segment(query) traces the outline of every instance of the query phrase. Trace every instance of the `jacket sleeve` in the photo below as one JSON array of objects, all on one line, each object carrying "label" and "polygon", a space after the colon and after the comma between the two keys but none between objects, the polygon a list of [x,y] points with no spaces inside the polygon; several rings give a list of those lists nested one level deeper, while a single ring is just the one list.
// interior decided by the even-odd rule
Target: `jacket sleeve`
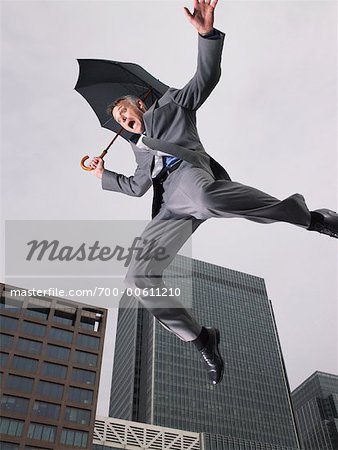
[{"label": "jacket sleeve", "polygon": [[145,194],[152,185],[152,181],[150,173],[150,167],[152,156],[145,152],[134,152],[137,164],[137,166],[134,175],[128,177],[122,174],[111,171],[105,169],[102,176],[102,189],[123,193],[130,196],[140,197]]},{"label": "jacket sleeve", "polygon": [[168,93],[169,93],[173,101],[180,106],[193,110],[197,110],[204,102],[208,97],[220,79],[221,71],[221,58],[224,42],[225,34],[215,29],[215,33],[211,36],[205,37],[198,35],[198,54],[197,69],[195,74],[191,80],[181,89],[170,89]]}]

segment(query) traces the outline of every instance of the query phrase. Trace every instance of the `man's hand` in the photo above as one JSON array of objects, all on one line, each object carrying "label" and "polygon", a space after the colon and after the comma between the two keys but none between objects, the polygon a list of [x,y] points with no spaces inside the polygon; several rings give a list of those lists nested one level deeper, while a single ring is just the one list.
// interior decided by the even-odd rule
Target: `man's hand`
[{"label": "man's hand", "polygon": [[196,29],[200,35],[209,33],[213,29],[214,17],[214,10],[217,4],[218,0],[194,0],[194,10],[191,14],[187,7],[184,7],[184,11],[186,16],[190,22]]},{"label": "man's hand", "polygon": [[102,178],[102,176],[104,169],[104,162],[102,158],[98,157],[94,157],[92,161],[89,165],[90,167],[94,169],[92,172],[93,173],[100,179]]}]

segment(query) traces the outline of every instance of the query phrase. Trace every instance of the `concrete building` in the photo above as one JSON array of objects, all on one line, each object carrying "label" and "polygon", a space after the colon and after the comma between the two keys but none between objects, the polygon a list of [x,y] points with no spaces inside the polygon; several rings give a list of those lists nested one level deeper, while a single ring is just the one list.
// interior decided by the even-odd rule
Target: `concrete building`
[{"label": "concrete building", "polygon": [[191,432],[145,424],[106,417],[97,417],[95,424],[93,444],[93,450],[115,450],[119,449],[132,450],[140,449],[141,450],[201,450],[200,434]]},{"label": "concrete building", "polygon": [[181,430],[129,421],[107,417],[97,417],[95,424],[93,444],[93,450],[118,450],[122,449],[127,450],[206,450],[206,449],[219,450],[290,450],[290,446],[282,446],[271,444],[257,442],[239,438],[233,438],[220,435],[210,435],[206,433],[200,433],[188,432]]},{"label": "concrete building", "polygon": [[1,334],[1,437],[0,450],[63,450],[74,448],[91,449],[93,436],[106,318],[106,310],[56,298],[30,297],[25,290],[1,284],[0,320]]},{"label": "concrete building", "polygon": [[338,376],[336,375],[316,371],[298,387],[292,393],[292,399],[295,409],[301,437],[302,445],[302,449],[307,450],[338,450]]},{"label": "concrete building", "polygon": [[291,397],[271,304],[268,298],[263,279],[200,261],[177,257],[166,274],[169,285],[177,274],[183,279],[186,272],[188,285],[192,286],[193,311],[203,325],[215,325],[220,329],[222,338],[221,349],[225,359],[225,374],[221,385],[213,386],[208,383],[205,370],[193,345],[184,343],[168,332],[144,309],[138,308],[132,297],[124,296],[121,301],[118,322],[110,406],[110,417],[200,433],[204,433],[203,444],[205,449],[274,449],[299,449],[299,444],[291,402]]}]

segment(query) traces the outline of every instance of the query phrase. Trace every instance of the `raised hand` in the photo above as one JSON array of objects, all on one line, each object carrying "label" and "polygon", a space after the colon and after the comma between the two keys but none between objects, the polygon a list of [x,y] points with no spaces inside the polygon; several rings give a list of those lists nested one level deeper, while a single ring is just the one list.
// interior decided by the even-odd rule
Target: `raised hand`
[{"label": "raised hand", "polygon": [[194,10],[192,14],[187,7],[184,7],[184,11],[187,18],[200,34],[206,34],[210,32],[213,28],[214,18],[214,11],[217,4],[218,0],[194,0]]}]

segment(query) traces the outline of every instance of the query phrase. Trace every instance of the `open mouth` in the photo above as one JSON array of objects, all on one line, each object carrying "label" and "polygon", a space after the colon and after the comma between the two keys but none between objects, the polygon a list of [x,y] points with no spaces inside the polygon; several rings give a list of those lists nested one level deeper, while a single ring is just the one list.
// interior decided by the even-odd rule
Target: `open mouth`
[{"label": "open mouth", "polygon": [[132,129],[133,129],[135,125],[135,121],[134,120],[130,120],[128,123],[128,127]]}]

